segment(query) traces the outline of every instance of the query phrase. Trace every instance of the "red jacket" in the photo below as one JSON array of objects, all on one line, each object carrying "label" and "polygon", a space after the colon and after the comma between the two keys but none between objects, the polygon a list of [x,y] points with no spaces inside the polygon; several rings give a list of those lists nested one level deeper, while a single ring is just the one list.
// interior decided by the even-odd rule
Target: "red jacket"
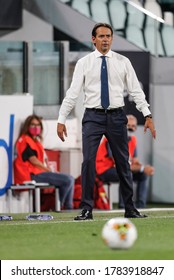
[{"label": "red jacket", "polygon": [[134,156],[135,150],[137,145],[137,141],[136,136],[132,135],[131,137],[130,135],[130,140],[128,142],[129,154],[130,158],[133,158]]},{"label": "red jacket", "polygon": [[[115,163],[113,158],[109,156],[108,151],[108,146],[107,148],[108,141],[105,136],[101,143],[98,149],[98,150],[96,158],[96,170],[97,174],[101,174],[107,170],[115,166]],[[137,141],[135,136],[131,136],[131,140],[128,143],[129,150],[129,154],[131,158],[134,156],[135,148],[136,150]]]},{"label": "red jacket", "polygon": [[23,151],[26,149],[28,143],[31,149],[35,150],[37,153],[37,158],[42,162],[44,162],[44,149],[42,145],[39,141],[35,141],[30,137],[27,135],[22,135],[18,140],[16,144],[17,156],[15,160],[14,161],[14,183],[17,184],[21,184],[25,181],[27,181],[31,180],[31,178],[30,174],[38,174],[44,171],[33,165],[27,160],[28,161],[23,161],[22,156]]}]

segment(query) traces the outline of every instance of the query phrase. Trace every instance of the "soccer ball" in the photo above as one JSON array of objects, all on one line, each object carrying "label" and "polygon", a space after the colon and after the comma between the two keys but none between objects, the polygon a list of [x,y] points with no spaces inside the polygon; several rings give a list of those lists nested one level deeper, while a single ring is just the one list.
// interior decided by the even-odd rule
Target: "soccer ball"
[{"label": "soccer ball", "polygon": [[127,249],[131,247],[134,243],[137,238],[138,234],[137,235],[137,230],[135,226],[129,219],[125,218],[112,218],[105,224],[102,230],[102,238],[107,246],[111,248],[112,249]]}]

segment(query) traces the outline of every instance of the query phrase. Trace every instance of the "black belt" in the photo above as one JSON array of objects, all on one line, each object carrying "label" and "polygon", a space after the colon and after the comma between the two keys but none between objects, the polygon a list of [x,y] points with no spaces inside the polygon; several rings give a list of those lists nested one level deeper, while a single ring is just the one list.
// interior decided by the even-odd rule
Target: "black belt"
[{"label": "black belt", "polygon": [[109,109],[105,109],[91,108],[86,108],[87,111],[91,111],[90,110],[101,113],[106,113],[104,114],[108,113],[119,112],[123,110],[123,107],[118,107],[120,108]]}]

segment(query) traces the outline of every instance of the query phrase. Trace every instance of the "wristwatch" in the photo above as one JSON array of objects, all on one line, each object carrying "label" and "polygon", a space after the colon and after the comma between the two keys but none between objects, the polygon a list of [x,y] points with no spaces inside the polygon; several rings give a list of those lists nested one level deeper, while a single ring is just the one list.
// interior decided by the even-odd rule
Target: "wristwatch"
[{"label": "wristwatch", "polygon": [[146,114],[145,119],[148,118],[152,118],[152,115],[150,114],[148,115],[147,116]]}]

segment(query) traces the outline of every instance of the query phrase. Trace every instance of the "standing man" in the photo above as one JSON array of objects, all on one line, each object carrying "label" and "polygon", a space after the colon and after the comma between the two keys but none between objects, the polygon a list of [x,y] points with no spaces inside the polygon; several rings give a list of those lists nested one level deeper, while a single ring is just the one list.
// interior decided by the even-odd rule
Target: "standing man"
[{"label": "standing man", "polygon": [[78,97],[82,91],[84,95],[84,104],[85,110],[82,122],[83,159],[82,168],[82,210],[80,214],[75,217],[75,220],[86,220],[93,219],[92,211],[94,203],[94,185],[96,173],[95,167],[97,150],[103,135],[108,139],[117,168],[117,170],[120,180],[121,191],[125,206],[125,212],[124,216],[128,218],[144,218],[145,216],[140,214],[135,207],[132,199],[133,193],[133,184],[130,167],[129,160],[127,129],[127,118],[123,110],[124,102],[124,97],[123,93],[126,86],[130,95],[132,96],[138,110],[144,115],[145,119],[144,132],[149,128],[153,137],[156,138],[156,133],[149,107],[134,70],[129,60],[125,57],[111,50],[111,46],[113,38],[113,31],[111,26],[105,23],[97,23],[92,30],[92,41],[95,47],[94,51],[79,60],[76,65],[70,87],[67,92],[60,109],[57,127],[57,133],[59,138],[64,142],[67,135],[65,123],[67,117],[75,105]]}]

